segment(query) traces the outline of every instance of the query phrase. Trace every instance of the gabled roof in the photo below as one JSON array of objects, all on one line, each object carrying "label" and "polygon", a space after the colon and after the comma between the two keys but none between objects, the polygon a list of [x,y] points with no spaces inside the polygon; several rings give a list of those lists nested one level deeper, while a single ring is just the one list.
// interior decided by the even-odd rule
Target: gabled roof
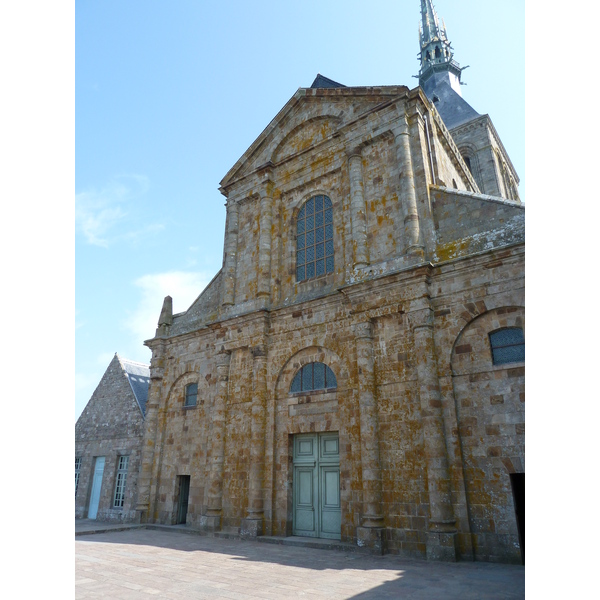
[{"label": "gabled roof", "polygon": [[344,85],[334,81],[318,73],[310,88],[339,88],[346,87]]},{"label": "gabled roof", "polygon": [[116,354],[119,362],[126,376],[143,415],[145,416],[145,411],[150,380],[150,370],[149,365],[135,362],[122,358]]}]

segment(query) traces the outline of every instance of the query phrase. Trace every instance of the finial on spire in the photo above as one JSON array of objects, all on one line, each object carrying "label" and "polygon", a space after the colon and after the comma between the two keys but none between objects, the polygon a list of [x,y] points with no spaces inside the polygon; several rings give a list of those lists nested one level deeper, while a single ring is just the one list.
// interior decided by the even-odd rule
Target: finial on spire
[{"label": "finial on spire", "polygon": [[448,74],[452,88],[460,95],[460,78],[461,70],[460,66],[453,58],[453,51],[447,36],[445,23],[442,18],[442,27],[440,27],[437,15],[432,0],[421,0],[421,24],[419,28],[420,52],[421,67],[419,73],[419,82],[422,87],[436,73]]}]

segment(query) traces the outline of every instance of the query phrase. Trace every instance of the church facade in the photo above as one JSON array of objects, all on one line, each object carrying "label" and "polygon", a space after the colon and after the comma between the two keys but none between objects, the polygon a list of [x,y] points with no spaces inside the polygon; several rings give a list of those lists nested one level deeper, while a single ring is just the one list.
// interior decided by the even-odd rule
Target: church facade
[{"label": "church facade", "polygon": [[155,337],[145,342],[152,353],[136,511],[141,523],[185,523],[209,532],[228,531],[244,537],[294,535],[347,541],[369,550],[437,560],[480,560],[520,562],[524,543],[522,490],[524,483],[524,209],[517,194],[518,178],[489,116],[476,113],[460,96],[460,71],[430,0],[422,0],[421,86],[346,87],[319,74],[310,88],[300,88],[220,182],[227,209],[223,267],[187,312],[173,315],[171,298],[165,299]]}]

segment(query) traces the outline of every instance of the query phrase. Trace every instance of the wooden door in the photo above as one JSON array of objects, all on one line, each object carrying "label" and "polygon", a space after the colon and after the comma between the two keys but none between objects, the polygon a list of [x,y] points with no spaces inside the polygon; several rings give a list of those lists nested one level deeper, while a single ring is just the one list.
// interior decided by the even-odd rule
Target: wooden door
[{"label": "wooden door", "polygon": [[339,458],[339,438],[337,433],[325,433],[321,434],[302,434],[294,437],[293,479],[293,534],[300,536],[340,539],[341,525]]}]

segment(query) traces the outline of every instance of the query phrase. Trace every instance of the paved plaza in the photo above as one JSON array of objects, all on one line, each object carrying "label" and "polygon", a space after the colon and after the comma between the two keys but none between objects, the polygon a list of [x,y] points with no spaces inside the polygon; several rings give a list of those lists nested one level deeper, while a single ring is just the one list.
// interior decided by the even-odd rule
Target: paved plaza
[{"label": "paved plaza", "polygon": [[303,598],[313,600],[325,598],[363,600],[388,599],[522,599],[525,595],[525,570],[522,566],[481,563],[435,563],[401,558],[393,555],[373,556],[356,552],[298,547],[185,534],[177,530],[136,528],[95,533],[79,531],[75,541],[76,571],[76,600],[96,598],[133,599],[161,598],[183,600],[189,599],[236,600]]}]

